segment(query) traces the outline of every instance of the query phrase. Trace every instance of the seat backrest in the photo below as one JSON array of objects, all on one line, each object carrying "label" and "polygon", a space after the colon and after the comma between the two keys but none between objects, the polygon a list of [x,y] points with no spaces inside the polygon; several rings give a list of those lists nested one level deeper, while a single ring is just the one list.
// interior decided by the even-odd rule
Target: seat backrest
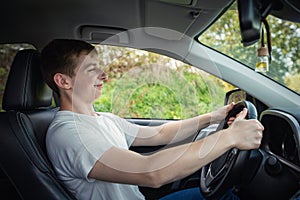
[{"label": "seat backrest", "polygon": [[11,67],[6,86],[3,99],[3,108],[5,112],[0,112],[0,164],[1,168],[17,191],[20,199],[76,199],[63,186],[56,176],[51,164],[47,158],[47,154],[45,144],[45,138],[47,130],[56,113],[57,108],[51,108],[52,98],[52,91],[44,82],[40,70],[40,54],[35,50],[21,50],[16,56]]}]

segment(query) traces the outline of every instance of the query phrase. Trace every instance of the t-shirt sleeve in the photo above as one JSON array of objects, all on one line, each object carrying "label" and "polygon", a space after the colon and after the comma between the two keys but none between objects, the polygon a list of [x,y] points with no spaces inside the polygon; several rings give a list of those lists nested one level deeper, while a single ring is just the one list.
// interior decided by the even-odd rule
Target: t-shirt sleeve
[{"label": "t-shirt sleeve", "polygon": [[130,146],[131,146],[135,139],[138,133],[140,126],[130,122],[125,119],[111,113],[101,113],[110,118],[119,128],[123,133],[125,135],[126,141],[129,147]]}]

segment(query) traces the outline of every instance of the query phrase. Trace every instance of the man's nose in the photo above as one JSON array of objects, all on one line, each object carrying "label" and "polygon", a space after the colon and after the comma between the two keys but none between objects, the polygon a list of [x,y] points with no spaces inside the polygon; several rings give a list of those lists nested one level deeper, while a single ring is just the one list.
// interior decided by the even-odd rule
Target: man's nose
[{"label": "man's nose", "polygon": [[108,79],[108,76],[103,70],[100,74],[100,79],[105,81],[106,80]]}]

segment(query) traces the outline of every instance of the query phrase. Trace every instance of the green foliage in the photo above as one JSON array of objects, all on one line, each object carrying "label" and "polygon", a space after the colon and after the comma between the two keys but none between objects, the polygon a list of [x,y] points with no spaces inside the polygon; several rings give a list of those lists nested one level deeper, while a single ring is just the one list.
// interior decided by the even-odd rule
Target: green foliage
[{"label": "green foliage", "polygon": [[[98,50],[103,63],[108,63],[105,67],[106,71],[109,75],[109,81],[104,85],[102,95],[95,103],[95,109],[99,111],[108,112],[112,112],[122,117],[135,118],[150,118],[173,119],[184,119],[208,112],[219,107],[223,104],[223,100],[225,92],[223,82],[207,74],[196,68],[170,58],[153,53],[126,48],[107,47],[99,46]],[[106,56],[103,58],[104,52],[105,49]],[[117,59],[111,59],[117,55]]]},{"label": "green foliage", "polygon": [[284,80],[287,85],[289,85],[289,87],[300,94],[300,86],[299,88],[300,82],[300,73],[292,75],[288,75],[284,78],[286,79]]},{"label": "green foliage", "polygon": [[[287,84],[287,87],[293,89],[296,87],[291,85],[293,83],[285,81],[286,77],[296,75],[300,72],[300,57],[299,59],[300,51],[300,24],[289,22],[268,15],[267,20],[269,24],[271,33],[272,53],[272,60],[270,64],[270,71],[265,74],[283,84]],[[237,7],[236,2],[223,16],[202,35],[199,37],[199,41],[244,63],[254,69],[257,61],[257,50],[260,45],[260,42],[245,48],[241,42],[241,39]],[[296,86],[298,91],[300,90],[300,84]]]},{"label": "green foliage", "polygon": [[129,113],[133,113],[137,117],[142,116],[145,118],[153,118],[154,116],[157,118],[170,118],[175,119],[181,117],[181,110],[180,103],[176,97],[173,91],[166,87],[162,85],[158,84],[150,84],[148,85],[144,85],[136,89],[131,98],[130,105],[127,111]]}]

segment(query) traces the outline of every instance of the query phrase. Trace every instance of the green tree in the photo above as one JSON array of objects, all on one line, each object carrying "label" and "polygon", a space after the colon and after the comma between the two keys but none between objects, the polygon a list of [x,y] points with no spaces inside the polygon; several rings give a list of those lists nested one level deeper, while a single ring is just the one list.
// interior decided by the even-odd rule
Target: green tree
[{"label": "green tree", "polygon": [[300,81],[300,73],[293,75],[288,75],[284,78],[286,79],[284,80],[287,85],[289,85],[289,87],[300,94],[300,87],[299,89]]},{"label": "green tree", "polygon": [[[270,71],[266,74],[275,80],[284,83],[285,77],[287,75],[295,75],[300,72],[300,40],[299,42],[300,34],[300,24],[284,21],[270,15],[267,18],[270,28],[271,33],[272,53],[272,60],[270,64]],[[260,45],[260,42],[250,46],[244,47],[241,41],[241,37],[239,25],[239,20],[236,2],[225,14],[218,19],[216,23],[211,26],[206,32],[199,37],[199,41],[236,59],[254,69],[257,61],[257,50]]]},{"label": "green tree", "polygon": [[99,50],[100,63],[109,75],[109,80],[104,86],[102,95],[94,104],[97,111],[112,112],[123,117],[144,118],[180,119],[192,117],[202,113],[208,112],[222,105],[225,92],[224,82],[196,68],[171,58],[150,52],[127,48],[98,45],[95,47]]}]

